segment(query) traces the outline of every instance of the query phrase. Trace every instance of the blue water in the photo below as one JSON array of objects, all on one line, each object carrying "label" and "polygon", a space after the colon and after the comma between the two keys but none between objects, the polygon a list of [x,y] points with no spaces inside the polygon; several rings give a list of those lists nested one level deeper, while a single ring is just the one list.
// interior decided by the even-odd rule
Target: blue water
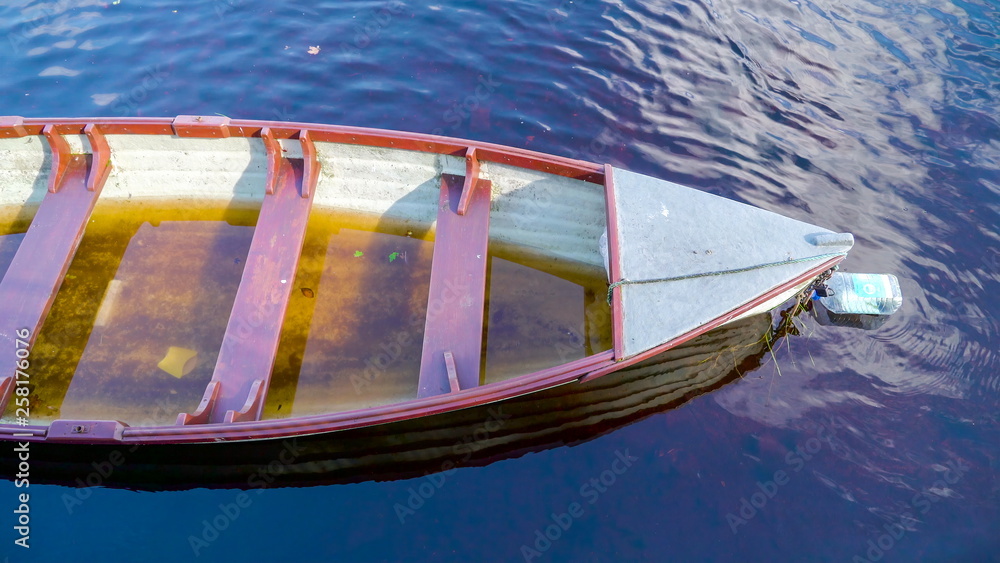
[{"label": "blue water", "polygon": [[[395,509],[428,479],[295,489],[142,493],[31,485],[31,548],[14,547],[15,487],[0,480],[0,557],[15,561],[640,561],[1000,561],[1000,298],[1000,4],[995,0],[895,2],[880,0],[750,0],[471,2],[329,2],[6,1],[0,9],[0,114],[35,116],[165,116],[197,114],[334,123],[447,134],[613,164],[704,189],[856,236],[858,245],[844,264],[847,271],[896,273],[906,297],[903,310],[875,333],[805,325],[802,336],[787,339],[766,364],[718,391],[577,446],[557,448],[446,475],[422,506],[400,519]],[[550,542],[536,541],[554,515],[572,526]],[[588,485],[614,467],[626,470],[602,491]],[[618,451],[634,462],[615,465]]]}]

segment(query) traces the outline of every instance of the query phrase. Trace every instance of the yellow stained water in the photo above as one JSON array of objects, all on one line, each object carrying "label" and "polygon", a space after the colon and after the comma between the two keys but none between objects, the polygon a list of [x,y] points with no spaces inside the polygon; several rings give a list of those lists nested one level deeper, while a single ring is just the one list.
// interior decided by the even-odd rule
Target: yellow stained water
[{"label": "yellow stained water", "polygon": [[[173,424],[179,412],[194,412],[212,375],[253,234],[257,208],[173,207],[143,202],[100,202],[32,351],[30,409],[33,424],[59,419],[119,419],[131,425]],[[403,225],[316,208],[312,212],[284,323],[263,418],[278,418],[348,410],[415,399],[433,250],[433,232],[409,232]],[[604,303],[605,280],[508,249],[490,247],[481,383],[499,381],[611,348],[608,306]],[[23,218],[0,227],[0,273],[6,270],[28,224]]]}]

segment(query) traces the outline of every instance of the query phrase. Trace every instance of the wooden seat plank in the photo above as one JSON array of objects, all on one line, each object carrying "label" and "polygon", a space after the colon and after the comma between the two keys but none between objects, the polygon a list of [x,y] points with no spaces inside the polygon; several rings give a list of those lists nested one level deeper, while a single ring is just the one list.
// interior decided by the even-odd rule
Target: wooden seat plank
[{"label": "wooden seat plank", "polygon": [[[466,181],[466,177],[442,174],[440,196],[419,379],[418,397],[426,397],[453,391],[449,371],[456,375],[461,390],[479,386],[483,318],[484,312],[491,183],[487,180]],[[467,202],[465,213],[460,215],[460,201]],[[463,195],[463,185],[473,191]]]},{"label": "wooden seat plank", "polygon": [[[16,352],[17,331],[27,328],[29,336],[21,341],[33,343],[49,311],[83,235],[107,175],[92,183],[93,189],[87,188],[92,156],[87,154],[68,154],[68,149],[53,157],[53,165],[60,180],[52,182],[0,284],[0,317],[5,325],[0,328],[3,342],[0,351],[0,379],[15,375],[18,358]],[[0,399],[0,413],[4,412],[12,387]]]},{"label": "wooden seat plank", "polygon": [[311,192],[311,186],[302,187],[303,166],[301,161],[281,158],[277,165],[274,193],[264,198],[243,274],[212,379],[220,384],[208,418],[208,422],[234,422],[259,419],[274,363],[281,330],[305,236],[307,222],[313,199],[300,196]]}]

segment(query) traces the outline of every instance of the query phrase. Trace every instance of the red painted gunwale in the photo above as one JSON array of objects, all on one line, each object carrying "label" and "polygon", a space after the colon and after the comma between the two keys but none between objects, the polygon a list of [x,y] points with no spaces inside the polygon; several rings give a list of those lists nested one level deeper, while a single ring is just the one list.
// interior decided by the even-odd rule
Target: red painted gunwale
[{"label": "red painted gunwale", "polygon": [[[623,317],[618,292],[612,298],[613,349],[547,369],[499,382],[451,393],[415,399],[399,403],[359,410],[295,418],[186,426],[126,427],[121,433],[121,443],[165,444],[270,439],[333,432],[434,415],[504,400],[564,384],[596,378],[634,364],[706,332],[822,273],[843,260],[842,256],[829,260],[794,279],[775,287],[753,300],[693,330],[647,352],[628,358],[621,357]],[[432,135],[356,127],[284,122],[243,120],[216,117],[196,118],[35,118],[0,117],[0,138],[40,135],[47,124],[59,135],[84,134],[87,125],[97,125],[103,134],[175,135],[175,124],[188,136],[206,136],[259,137],[265,128],[277,139],[294,139],[305,133],[312,141],[354,144],[463,156],[474,150],[478,161],[491,161],[568,177],[603,185],[610,196],[611,167],[603,165],[494,144]],[[4,424],[0,426],[0,438],[33,442],[46,441],[47,427]],[[613,198],[608,206],[609,250],[613,280],[618,280],[617,234],[612,227],[616,223]],[[47,441],[85,444],[95,441],[51,436]]]},{"label": "red painted gunwale", "polygon": [[[492,161],[578,179],[603,185],[603,165],[495,144],[427,134],[391,131],[371,128],[306,123],[227,119],[228,137],[259,137],[262,128],[269,128],[276,139],[294,139],[302,131],[308,131],[313,142],[329,142],[393,148],[451,155],[465,157],[469,148],[474,148],[479,161]],[[63,135],[84,134],[84,128],[89,124],[97,124],[104,135],[131,134],[160,135],[174,135],[173,118],[24,118],[15,124],[9,119],[0,118],[0,138],[40,135],[44,125],[52,124],[56,133]]]},{"label": "red painted gunwale", "polygon": [[[605,164],[605,186],[607,239],[608,247],[608,266],[610,282],[622,280],[619,250],[619,236],[616,201],[615,197],[613,167],[609,164]],[[612,332],[614,357],[620,359],[624,358],[624,320],[620,287],[611,292],[612,326]]]}]

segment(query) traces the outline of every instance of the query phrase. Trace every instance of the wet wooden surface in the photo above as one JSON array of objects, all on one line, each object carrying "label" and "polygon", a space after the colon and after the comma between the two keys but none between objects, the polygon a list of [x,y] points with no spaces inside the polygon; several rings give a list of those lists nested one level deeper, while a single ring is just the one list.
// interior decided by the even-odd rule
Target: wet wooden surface
[{"label": "wet wooden surface", "polygon": [[462,192],[464,177],[443,174],[436,231],[427,314],[424,333],[418,395],[422,397],[451,392],[444,352],[452,352],[461,390],[480,385],[480,366],[485,295],[490,203],[490,182],[481,179],[470,197],[467,212],[463,215],[458,215],[458,207]]},{"label": "wet wooden surface", "polygon": [[[228,411],[241,411],[248,399],[248,395],[255,381],[262,381],[265,391],[270,379],[281,331],[303,244],[312,198],[302,196],[302,164],[282,158],[275,193],[264,198],[247,261],[212,379],[222,383],[217,403],[211,415],[210,422],[222,422]],[[253,406],[254,412],[248,414],[254,419],[259,418],[263,403]]]}]

